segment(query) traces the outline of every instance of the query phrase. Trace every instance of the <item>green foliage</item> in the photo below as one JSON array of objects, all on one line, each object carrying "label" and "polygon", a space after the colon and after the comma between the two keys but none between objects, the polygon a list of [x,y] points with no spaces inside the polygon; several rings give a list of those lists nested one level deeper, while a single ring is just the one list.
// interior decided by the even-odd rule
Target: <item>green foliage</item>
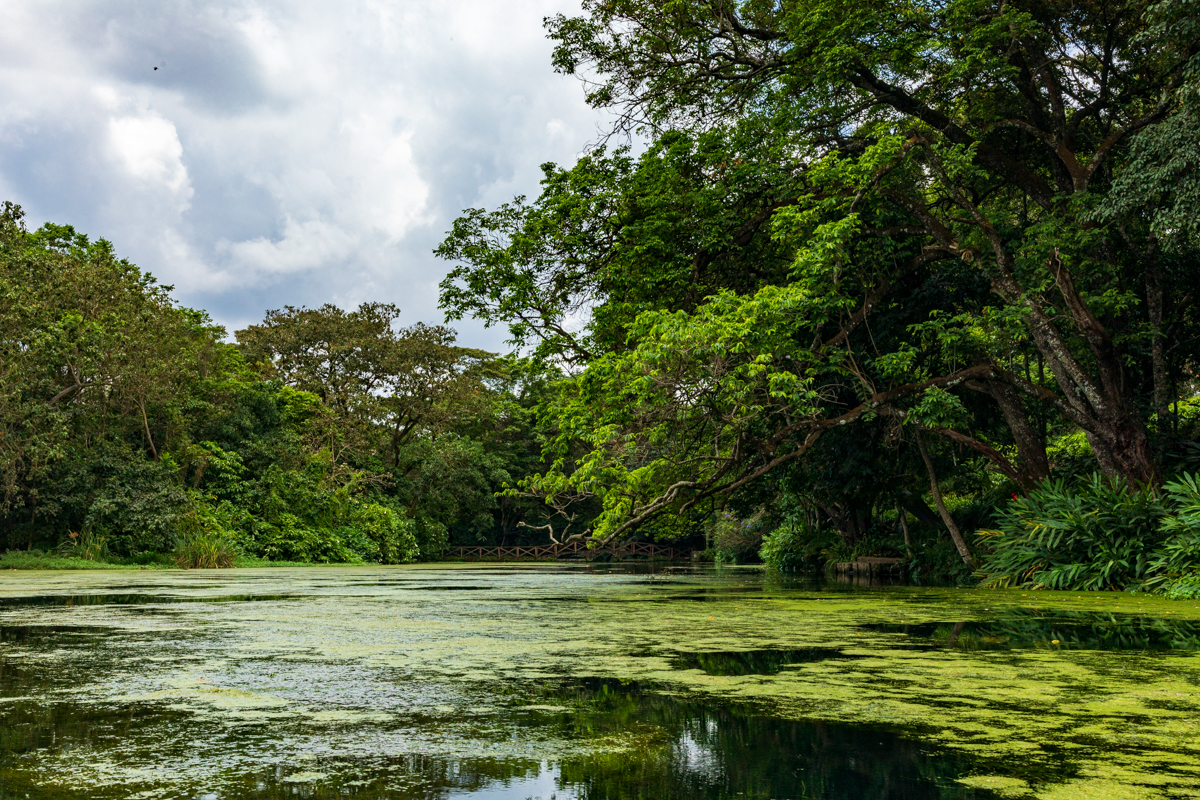
[{"label": "green foliage", "polygon": [[823,572],[827,563],[826,552],[831,543],[829,539],[813,528],[807,519],[802,518],[797,521],[790,521],[780,525],[763,537],[759,555],[764,564],[770,569],[783,572]]},{"label": "green foliage", "polygon": [[381,564],[397,564],[408,563],[416,560],[420,552],[416,536],[417,524],[411,519],[385,506],[375,503],[368,503],[355,510],[356,522],[373,546],[373,554]]},{"label": "green foliage", "polygon": [[58,554],[65,558],[78,559],[89,561],[105,561],[108,554],[107,538],[90,529],[86,529],[81,532],[71,532],[58,548]]},{"label": "green foliage", "polygon": [[452,538],[503,536],[521,517],[507,519],[494,494],[519,471],[540,461],[529,398],[517,381],[540,385],[516,360],[493,361],[489,354],[454,346],[453,330],[420,324],[400,329],[395,306],[368,303],[349,313],[332,306],[269,312],[263,323],[240,331],[236,348],[202,313],[174,305],[166,287],[68,226],[49,225],[29,234],[19,208],[8,203],[0,216],[0,547],[63,547],[77,560],[119,559],[149,563],[172,552],[183,565],[227,565],[239,555],[302,562],[404,562],[440,556]]},{"label": "green foliage", "polygon": [[197,568],[209,569],[233,567],[237,552],[236,537],[225,531],[207,529],[183,534],[175,553],[175,562],[177,566],[190,569]]},{"label": "green foliage", "polygon": [[[954,493],[982,499],[998,487],[1032,490],[1055,468],[1064,479],[1099,470],[1127,484],[1159,485],[1168,448],[1150,442],[1149,421],[1200,355],[1197,317],[1186,300],[1197,293],[1195,85],[1200,62],[1192,2],[1137,2],[1115,15],[1102,6],[1010,5],[965,0],[914,6],[738,2],[721,3],[584,0],[580,15],[548,18],[556,70],[586,76],[591,104],[615,111],[619,127],[654,137],[642,156],[599,150],[566,169],[547,164],[540,197],[463,214],[437,253],[456,264],[441,290],[448,313],[508,325],[514,341],[573,369],[543,406],[547,463],[519,485],[567,518],[582,505],[597,509],[590,531],[599,539],[629,536],[666,517],[684,521],[712,502],[750,502],[765,481],[805,491],[851,549],[868,534],[873,518],[929,484],[923,462],[913,458],[900,422],[940,437],[934,470]],[[1113,556],[1111,580],[1121,582],[1133,550],[1100,537],[1094,547]]]},{"label": "green foliage", "polygon": [[1200,572],[1194,572],[1166,582],[1160,587],[1160,591],[1166,598],[1181,600],[1191,600],[1200,599]]},{"label": "green foliage", "polygon": [[1157,589],[1170,596],[1181,596],[1197,585],[1197,575],[1200,571],[1200,479],[1195,475],[1185,474],[1164,486],[1169,514],[1163,518],[1161,528],[1167,538],[1160,548],[1156,551],[1150,565],[1151,577],[1145,582],[1146,588]]},{"label": "green foliage", "polygon": [[748,516],[741,517],[728,510],[719,512],[707,523],[705,531],[710,550],[717,561],[732,563],[746,563],[756,561],[765,533],[769,530],[766,509],[760,508]]},{"label": "green foliage", "polygon": [[254,547],[264,556],[273,560],[326,563],[362,562],[361,552],[356,552],[353,545],[358,543],[364,549],[355,529],[334,529],[310,527],[298,516],[287,512],[279,514],[272,522],[262,523],[259,527]]},{"label": "green foliage", "polygon": [[189,508],[181,515],[178,530],[178,541],[174,553],[175,565],[186,568],[231,568],[239,552],[237,533],[229,528],[229,511],[227,504],[215,507],[205,502],[203,498],[194,492],[189,499]]},{"label": "green foliage", "polygon": [[1140,585],[1152,574],[1155,562],[1154,552],[1167,539],[1162,524],[1167,511],[1151,488],[1131,488],[1117,480],[1095,475],[1074,489],[1061,481],[1052,481],[1027,496],[1014,500],[1002,514],[996,530],[980,532],[991,552],[980,571],[984,585],[1056,589],[1117,590]]}]

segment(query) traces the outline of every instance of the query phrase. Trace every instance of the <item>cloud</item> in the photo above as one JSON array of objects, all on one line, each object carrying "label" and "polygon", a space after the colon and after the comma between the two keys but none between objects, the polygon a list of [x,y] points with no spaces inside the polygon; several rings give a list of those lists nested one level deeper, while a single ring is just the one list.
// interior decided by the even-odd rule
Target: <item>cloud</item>
[{"label": "cloud", "polygon": [[[207,309],[231,329],[259,319],[268,307],[329,302],[350,306],[366,300],[396,301],[408,320],[440,321],[436,286],[448,267],[430,254],[463,207],[502,203],[516,193],[536,194],[542,161],[569,162],[596,134],[600,118],[584,105],[578,84],[551,71],[541,18],[578,7],[568,0],[498,3],[493,0],[243,0],[153,4],[130,0],[29,0],[0,6],[0,193],[26,207],[32,222],[65,222],[113,241],[120,253],[175,287],[181,302]],[[467,323],[462,339],[476,346],[498,348],[504,332]]]},{"label": "cloud", "polygon": [[174,124],[152,113],[140,116],[113,117],[108,120],[108,135],[111,152],[125,172],[150,190],[162,190],[181,199],[181,210],[186,210],[193,192],[186,169],[182,162],[183,149]]}]

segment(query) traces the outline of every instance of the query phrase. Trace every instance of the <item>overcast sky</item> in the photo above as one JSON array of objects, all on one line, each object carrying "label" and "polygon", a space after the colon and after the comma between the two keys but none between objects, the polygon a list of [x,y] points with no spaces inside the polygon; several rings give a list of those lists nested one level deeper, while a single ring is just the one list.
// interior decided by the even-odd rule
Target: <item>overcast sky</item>
[{"label": "overcast sky", "polygon": [[[436,287],[448,266],[430,255],[462,208],[493,207],[519,193],[536,195],[541,162],[569,163],[597,136],[602,117],[586,107],[578,82],[553,73],[541,19],[552,12],[577,10],[577,0],[303,0],[145,2],[141,0],[23,0],[0,5],[0,197],[24,205],[31,227],[51,220],[112,241],[118,252],[175,288],[175,296],[186,305],[204,308],[232,331],[285,304],[354,306],[367,299],[400,305],[406,322],[441,322]],[[459,323],[462,343],[499,350],[505,332]]]}]

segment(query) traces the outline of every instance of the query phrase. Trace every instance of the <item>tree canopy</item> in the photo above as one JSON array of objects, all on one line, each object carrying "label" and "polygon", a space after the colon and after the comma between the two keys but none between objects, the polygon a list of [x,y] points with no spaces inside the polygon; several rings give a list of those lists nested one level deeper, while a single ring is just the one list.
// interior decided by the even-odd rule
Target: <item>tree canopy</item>
[{"label": "tree canopy", "polygon": [[[583,77],[591,104],[618,112],[618,128],[650,139],[644,154],[599,148],[568,169],[547,165],[540,198],[464,214],[438,252],[458,265],[442,286],[448,312],[509,325],[514,340],[574,369],[546,410],[557,430],[547,449],[554,466],[524,484],[554,506],[592,497],[604,506],[590,533],[605,540],[746,492],[756,481],[782,481],[804,493],[852,538],[861,524],[837,508],[887,508],[937,479],[938,459],[967,453],[1015,491],[1028,491],[1051,474],[1046,437],[1079,432],[1097,469],[1131,485],[1157,485],[1171,456],[1172,407],[1196,357],[1196,140],[1198,17],[1188,2],[1081,3],[1007,2],[894,3],[587,0],[581,16],[548,19],[556,69]],[[812,477],[841,457],[847,437],[872,453],[869,483],[813,496]]]}]

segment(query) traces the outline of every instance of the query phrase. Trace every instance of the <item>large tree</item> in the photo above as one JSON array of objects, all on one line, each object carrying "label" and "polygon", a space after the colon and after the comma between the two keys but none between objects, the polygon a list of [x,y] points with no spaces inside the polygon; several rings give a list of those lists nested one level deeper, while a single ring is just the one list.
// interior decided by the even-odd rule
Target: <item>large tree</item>
[{"label": "large tree", "polygon": [[[1025,489],[1046,476],[1048,465],[1038,419],[1081,428],[1101,469],[1132,482],[1157,482],[1161,470],[1149,436],[1151,419],[1167,420],[1173,382],[1189,356],[1198,243],[1188,212],[1196,195],[1196,165],[1170,145],[1193,147],[1198,20],[1193,3],[1031,3],[655,2],[608,0],[584,3],[584,17],[550,19],[557,68],[590,81],[589,99],[657,141],[638,165],[598,155],[569,171],[549,170],[542,199],[460,219],[440,253],[466,264],[450,277],[444,296],[451,310],[511,323],[517,339],[537,338],[586,368],[565,385],[557,406],[559,462],[530,486],[549,495],[596,494],[606,505],[596,533],[616,536],[664,511],[737,490],[783,464],[813,455],[825,431],[882,417],[921,433],[931,432],[980,454]],[[976,427],[965,392],[988,399],[1006,431],[1002,441]],[[691,173],[678,168],[681,150],[698,165]]]}]

